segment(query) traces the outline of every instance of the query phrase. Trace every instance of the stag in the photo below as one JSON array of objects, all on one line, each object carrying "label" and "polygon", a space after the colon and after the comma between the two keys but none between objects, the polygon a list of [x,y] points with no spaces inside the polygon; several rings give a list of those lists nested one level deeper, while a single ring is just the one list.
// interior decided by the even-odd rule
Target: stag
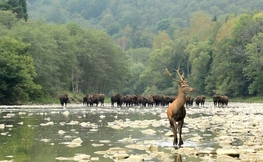
[{"label": "stag", "polygon": [[[168,107],[167,111],[167,115],[169,120],[170,126],[174,134],[174,139],[173,144],[174,146],[178,144],[179,147],[183,144],[183,141],[181,136],[182,132],[182,128],[184,123],[184,119],[186,115],[186,110],[184,106],[186,100],[186,96],[188,92],[194,92],[194,88],[190,87],[187,83],[187,80],[185,80],[183,74],[181,75],[179,69],[175,71],[180,78],[180,80],[175,79],[166,67],[166,71],[167,73],[172,79],[173,80],[178,83],[178,93],[177,97]],[[178,143],[177,132],[178,130],[179,136],[179,143]]]}]

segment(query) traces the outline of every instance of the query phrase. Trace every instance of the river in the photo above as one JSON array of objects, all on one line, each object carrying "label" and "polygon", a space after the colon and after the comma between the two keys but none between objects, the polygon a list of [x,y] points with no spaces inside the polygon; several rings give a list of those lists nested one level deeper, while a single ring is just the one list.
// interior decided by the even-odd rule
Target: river
[{"label": "river", "polygon": [[263,104],[257,103],[230,103],[228,107],[222,108],[214,107],[213,103],[205,103],[205,107],[191,107],[187,108],[187,114],[183,128],[183,136],[184,144],[181,148],[173,147],[172,143],[173,139],[166,115],[166,107],[121,107],[123,108],[112,107],[107,104],[102,107],[90,107],[80,104],[70,104],[66,107],[62,107],[58,105],[0,106],[0,161],[30,162],[85,161],[98,161],[102,162],[117,161],[188,161],[196,162],[203,161],[210,161],[231,160],[238,161],[250,159],[262,159],[262,140],[263,132],[261,129],[263,125],[262,119]]}]

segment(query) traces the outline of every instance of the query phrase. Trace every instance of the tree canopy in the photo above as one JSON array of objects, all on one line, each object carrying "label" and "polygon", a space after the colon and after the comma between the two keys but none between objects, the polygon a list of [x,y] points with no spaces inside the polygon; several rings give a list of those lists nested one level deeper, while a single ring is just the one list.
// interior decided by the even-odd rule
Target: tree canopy
[{"label": "tree canopy", "polygon": [[[52,96],[56,97],[63,92],[82,93],[86,94],[103,93],[110,95],[115,93],[148,95],[153,94],[176,95],[176,83],[172,82],[165,72],[165,68],[172,69],[180,69],[185,75],[189,82],[196,90],[194,95],[202,94],[211,95],[215,93],[227,95],[231,97],[248,96],[262,96],[262,79],[261,75],[262,67],[262,46],[263,14],[259,9],[262,4],[255,0],[249,2],[228,0],[222,1],[203,1],[198,2],[191,0],[186,2],[182,0],[175,2],[170,0],[164,1],[155,0],[133,1],[128,0],[100,1],[93,0],[88,2],[81,0],[63,1],[37,0],[28,0],[27,5],[29,18],[25,17],[26,9],[23,9],[23,18],[20,13],[12,10],[14,6],[24,7],[24,1],[0,1],[0,50],[1,56],[0,60],[1,66],[0,96],[1,102],[13,103],[24,102]],[[8,8],[8,4],[12,6]]]},{"label": "tree canopy", "polygon": [[9,11],[13,11],[11,12],[15,13],[16,17],[19,19],[24,19],[26,22],[28,18],[27,7],[27,5],[26,0],[1,0],[0,3],[0,10]]}]

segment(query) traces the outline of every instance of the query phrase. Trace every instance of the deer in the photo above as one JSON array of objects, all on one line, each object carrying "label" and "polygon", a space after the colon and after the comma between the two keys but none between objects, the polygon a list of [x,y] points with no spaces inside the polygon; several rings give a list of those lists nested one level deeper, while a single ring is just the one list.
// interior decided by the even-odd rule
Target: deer
[{"label": "deer", "polygon": [[[168,105],[167,111],[167,115],[170,125],[171,128],[174,134],[173,146],[175,147],[178,144],[178,145],[180,149],[181,145],[183,145],[183,141],[181,136],[182,132],[182,128],[184,123],[184,119],[186,115],[186,110],[184,106],[186,100],[186,96],[188,92],[193,92],[195,91],[194,88],[190,87],[187,82],[188,81],[184,79],[184,74],[180,74],[180,68],[177,69],[179,70],[175,70],[175,71],[180,78],[180,80],[175,79],[166,67],[166,71],[167,73],[172,79],[173,80],[178,83],[178,93],[177,97],[172,103]],[[179,143],[178,143],[177,132],[179,133]]]}]

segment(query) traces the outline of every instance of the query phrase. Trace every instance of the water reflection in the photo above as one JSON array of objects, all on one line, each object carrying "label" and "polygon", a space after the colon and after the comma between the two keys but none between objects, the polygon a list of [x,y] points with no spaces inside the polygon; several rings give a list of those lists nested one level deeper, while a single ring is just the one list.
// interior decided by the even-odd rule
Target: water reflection
[{"label": "water reflection", "polygon": [[[222,147],[221,141],[228,142],[223,137],[228,138],[222,126],[228,121],[218,121],[226,117],[223,111],[216,112],[207,108],[203,109],[195,108],[189,109],[183,129],[184,144],[182,148],[176,150],[172,145],[173,137],[169,136],[170,130],[165,112],[166,108],[161,107],[153,108],[141,108],[137,107],[129,108],[113,108],[109,106],[101,107],[87,107],[80,105],[71,105],[66,109],[59,107],[47,107],[43,106],[11,108],[2,108],[0,115],[0,160],[8,160],[28,162],[35,161],[39,162],[66,161],[76,161],[87,160],[107,162],[123,158],[133,159],[148,161],[174,161],[178,162],[185,161],[200,162],[204,156],[212,161],[218,157],[208,155],[207,150],[214,155],[215,150]],[[239,132],[238,128],[230,132],[233,125],[227,129],[228,133],[233,135],[229,145],[237,147],[245,144],[244,139],[232,133]],[[195,153],[199,150],[198,157]],[[235,127],[239,127],[238,123]],[[254,119],[260,119],[259,117]]]},{"label": "water reflection", "polygon": [[175,153],[174,155],[173,153],[174,161],[175,162],[182,162],[182,158],[181,154]]}]

